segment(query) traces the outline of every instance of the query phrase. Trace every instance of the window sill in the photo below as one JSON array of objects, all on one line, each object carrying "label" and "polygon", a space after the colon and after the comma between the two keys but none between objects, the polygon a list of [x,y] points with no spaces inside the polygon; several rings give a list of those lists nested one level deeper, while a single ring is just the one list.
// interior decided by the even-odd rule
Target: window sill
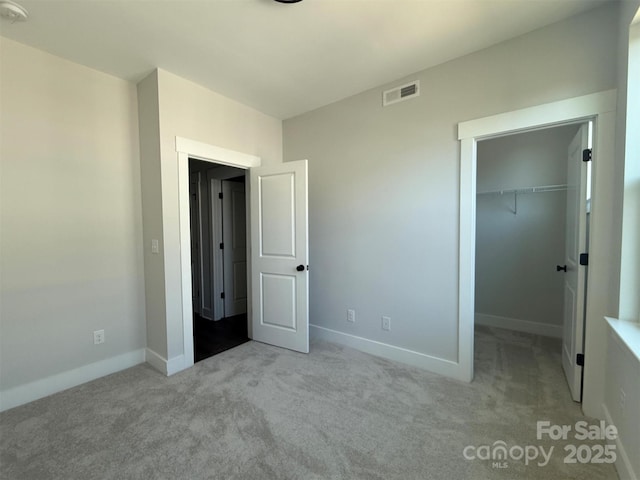
[{"label": "window sill", "polygon": [[640,323],[605,317],[605,319],[619,341],[626,346],[640,363]]}]

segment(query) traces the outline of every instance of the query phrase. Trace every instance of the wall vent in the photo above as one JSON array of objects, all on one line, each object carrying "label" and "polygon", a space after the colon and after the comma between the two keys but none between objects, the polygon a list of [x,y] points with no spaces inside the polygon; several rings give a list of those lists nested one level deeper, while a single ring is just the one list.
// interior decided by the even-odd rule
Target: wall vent
[{"label": "wall vent", "polygon": [[418,80],[412,82],[383,92],[383,106],[386,106],[416,97],[420,95],[420,85]]}]

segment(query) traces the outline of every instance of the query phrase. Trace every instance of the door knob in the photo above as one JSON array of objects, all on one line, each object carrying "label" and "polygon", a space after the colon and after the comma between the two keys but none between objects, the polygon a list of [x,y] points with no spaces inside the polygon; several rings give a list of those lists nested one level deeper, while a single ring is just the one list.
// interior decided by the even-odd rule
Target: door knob
[{"label": "door knob", "polygon": [[566,265],[560,266],[561,265],[556,265],[556,271],[558,272],[562,271],[567,272],[567,267]]},{"label": "door knob", "polygon": [[305,269],[304,265],[298,265],[296,268],[296,270],[300,272],[305,270]]}]

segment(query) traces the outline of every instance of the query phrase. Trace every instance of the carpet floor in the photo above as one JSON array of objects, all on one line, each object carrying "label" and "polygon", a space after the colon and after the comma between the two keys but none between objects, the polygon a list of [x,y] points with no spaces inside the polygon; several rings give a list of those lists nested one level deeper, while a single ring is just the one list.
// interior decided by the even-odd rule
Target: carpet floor
[{"label": "carpet floor", "polygon": [[[536,421],[547,420],[554,424],[573,425],[580,420],[597,423],[582,416],[579,405],[571,401],[560,365],[560,344],[558,340],[479,326],[476,335],[476,377],[470,385],[325,342],[313,341],[308,356],[251,341],[198,363],[195,367],[167,378],[143,364],[0,414],[0,478],[9,480],[50,479],[300,479],[437,480],[484,479],[617,479],[614,467],[609,464],[565,464],[565,444],[585,442],[536,440]],[[496,465],[495,460],[465,459],[465,447],[493,446],[503,440],[517,458],[520,446],[555,448],[547,466],[510,457]]]}]

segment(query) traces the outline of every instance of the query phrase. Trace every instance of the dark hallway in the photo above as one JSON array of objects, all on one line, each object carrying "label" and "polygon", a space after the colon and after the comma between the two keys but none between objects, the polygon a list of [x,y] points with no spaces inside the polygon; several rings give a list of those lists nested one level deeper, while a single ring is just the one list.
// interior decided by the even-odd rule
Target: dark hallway
[{"label": "dark hallway", "polygon": [[229,349],[249,341],[247,327],[247,315],[243,314],[225,318],[218,321],[209,321],[194,312],[194,361],[198,362]]}]

